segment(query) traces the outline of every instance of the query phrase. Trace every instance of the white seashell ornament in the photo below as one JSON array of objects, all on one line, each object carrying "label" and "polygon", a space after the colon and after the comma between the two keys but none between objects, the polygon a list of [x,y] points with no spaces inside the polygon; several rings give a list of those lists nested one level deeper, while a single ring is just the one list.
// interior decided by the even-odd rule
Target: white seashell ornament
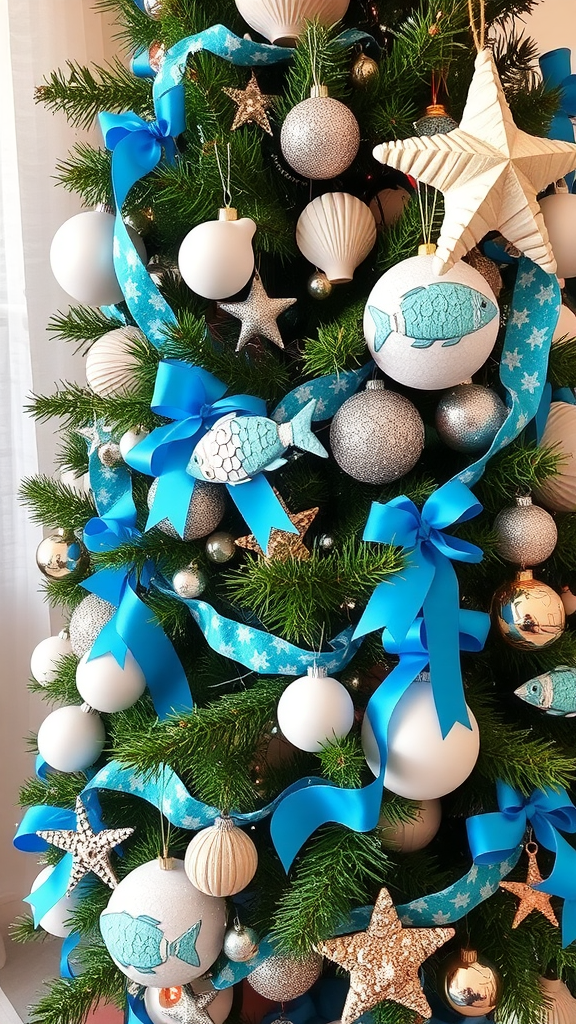
[{"label": "white seashell ornament", "polygon": [[342,173],[351,165],[357,154],[360,142],[360,129],[354,116],[346,105],[328,95],[328,87],[320,85],[312,88],[310,98],[298,103],[288,114],[282,126],[280,142],[283,155],[289,165],[301,175],[314,180],[332,179]]},{"label": "white seashell ornament", "polygon": [[343,17],[349,5],[349,0],[236,0],[237,9],[250,27],[276,45],[291,45],[302,33],[306,21],[317,19],[321,25],[331,26]]},{"label": "white seashell ornament", "polygon": [[247,284],[254,270],[254,255],[251,242],[256,229],[256,223],[250,218],[238,218],[235,208],[225,207],[219,210],[218,220],[206,222],[195,227],[186,235],[180,247],[178,258],[179,270],[188,287],[197,294],[207,299],[220,300],[235,294]]},{"label": "white seashell ornament", "polygon": [[187,848],[185,858],[185,871],[190,881],[199,891],[211,896],[222,897],[233,895],[245,889],[254,876],[258,862],[258,855],[255,845],[248,835],[235,825],[230,817],[217,817],[213,825],[198,832],[190,842]]},{"label": "white seashell ornament", "polygon": [[359,199],[347,193],[334,192],[322,195],[307,205],[298,220],[296,230],[296,242],[299,249],[308,260],[324,271],[329,281],[333,283],[343,283],[352,280],[355,269],[368,255],[376,240],[376,226],[369,208]]},{"label": "white seashell ornament", "polygon": [[138,362],[133,350],[134,342],[145,341],[144,335],[136,327],[125,326],[109,332],[94,342],[86,357],[86,379],[91,390],[102,397],[107,397],[129,391],[134,379],[134,370]]},{"label": "white seashell ornament", "polygon": [[563,402],[552,402],[550,408],[543,435],[540,441],[540,447],[552,449],[563,458],[556,475],[545,480],[543,484],[534,488],[534,494],[538,501],[554,512],[574,512],[576,508],[576,406]]},{"label": "white seashell ornament", "polygon": [[[565,983],[559,979],[553,979],[539,978],[539,985],[544,999],[545,1005],[538,1018],[539,1024],[572,1024],[576,1018],[576,1002]],[[510,1016],[498,1017],[499,1024],[523,1024],[521,1017],[514,1013]]]}]

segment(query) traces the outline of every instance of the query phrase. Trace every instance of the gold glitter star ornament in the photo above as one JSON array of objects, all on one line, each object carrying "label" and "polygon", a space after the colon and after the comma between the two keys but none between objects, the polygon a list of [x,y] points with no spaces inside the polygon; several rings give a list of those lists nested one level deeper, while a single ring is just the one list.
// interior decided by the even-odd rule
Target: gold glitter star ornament
[{"label": "gold glitter star ornament", "polygon": [[38,830],[37,835],[53,846],[72,854],[73,859],[69,882],[66,893],[67,896],[83,877],[90,872],[94,873],[108,886],[113,889],[117,886],[117,879],[111,867],[109,857],[110,852],[133,833],[134,828],[109,829],[94,833],[88,819],[87,814],[79,795],[76,800],[75,810],[77,821],[77,830]]},{"label": "gold glitter star ornament", "polygon": [[241,321],[241,329],[236,348],[237,352],[242,350],[250,339],[258,335],[265,337],[281,348],[285,348],[276,322],[281,313],[296,303],[296,298],[273,299],[268,297],[260,277],[257,273],[253,279],[249,295],[246,300],[237,302],[218,302],[218,308],[232,315]]},{"label": "gold glitter star ornament", "polygon": [[271,530],[266,556],[253,534],[238,538],[235,542],[237,546],[265,557],[269,560],[284,561],[291,557],[302,560],[310,559],[310,553],[302,541],[304,536],[319,512],[318,506],[298,513],[291,513],[276,490],[274,489],[280,503],[299,533],[295,534],[276,529]]},{"label": "gold glitter star ornament", "polygon": [[536,859],[538,848],[537,843],[528,843],[525,848],[529,861],[526,883],[504,881],[499,884],[501,888],[511,893],[520,900],[512,925],[513,930],[517,928],[533,911],[537,911],[545,916],[552,925],[559,928],[559,924],[551,904],[551,898],[549,894],[537,890],[533,887],[543,880]]},{"label": "gold glitter star ornament", "polygon": [[231,130],[235,130],[244,125],[252,122],[257,124],[271,136],[272,131],[266,111],[272,107],[276,97],[261,93],[255,74],[252,72],[249,82],[245,90],[233,88],[224,88],[223,90],[236,104],[237,108]]},{"label": "gold glitter star ornament", "polygon": [[420,965],[434,952],[455,935],[453,928],[403,928],[387,890],[383,888],[379,894],[367,930],[327,940],[318,946],[318,951],[350,972],[350,987],[341,1018],[341,1024],[350,1024],[381,1001],[387,999],[414,1010],[427,1018],[431,1016],[431,1010],[422,990],[419,978]]}]

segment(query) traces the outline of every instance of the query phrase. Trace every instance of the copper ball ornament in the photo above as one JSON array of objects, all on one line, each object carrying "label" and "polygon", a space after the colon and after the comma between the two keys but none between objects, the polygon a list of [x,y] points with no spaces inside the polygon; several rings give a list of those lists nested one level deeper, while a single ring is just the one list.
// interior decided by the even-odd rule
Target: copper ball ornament
[{"label": "copper ball ornament", "polygon": [[561,636],[565,628],[566,618],[565,610],[561,598],[551,587],[533,578],[533,573],[529,568],[518,572],[513,580],[505,582],[495,593],[492,600],[491,612],[493,623],[504,640],[512,646],[525,650],[539,650],[552,644]]},{"label": "copper ball ornament", "polygon": [[357,88],[365,88],[379,76],[379,66],[377,62],[365,53],[361,53],[354,62],[351,69],[350,76],[352,84]]},{"label": "copper ball ornament", "polygon": [[502,988],[501,978],[495,966],[487,959],[472,949],[464,948],[446,960],[439,970],[437,978],[438,989],[443,999],[450,1008],[464,1017],[482,1017],[495,1010],[501,998]]},{"label": "copper ball ornament", "polygon": [[515,506],[503,509],[497,516],[493,526],[497,536],[496,550],[500,556],[507,561],[524,567],[537,565],[547,560],[552,554],[556,546],[558,534],[556,524],[552,516],[544,509],[533,504],[530,496],[518,496]]},{"label": "copper ball ornament", "polygon": [[36,556],[37,566],[44,575],[50,579],[63,579],[73,572],[87,568],[89,561],[89,555],[83,544],[72,534],[67,533],[63,530],[58,530],[53,534],[43,539],[37,549]]}]

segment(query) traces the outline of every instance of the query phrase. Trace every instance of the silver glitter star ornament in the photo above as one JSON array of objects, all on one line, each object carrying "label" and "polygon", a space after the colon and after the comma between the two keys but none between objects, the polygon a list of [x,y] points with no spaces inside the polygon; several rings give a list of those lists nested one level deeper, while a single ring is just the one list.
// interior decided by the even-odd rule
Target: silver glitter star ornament
[{"label": "silver glitter star ornament", "polygon": [[249,295],[246,300],[237,302],[218,302],[218,308],[241,320],[241,329],[236,348],[237,352],[242,350],[250,339],[258,335],[265,337],[279,347],[284,348],[282,338],[276,322],[281,313],[296,303],[296,298],[273,299],[268,296],[262,283],[260,276],[256,274],[253,279]]},{"label": "silver glitter star ornament", "polygon": [[90,872],[95,874],[113,890],[117,884],[117,879],[111,867],[109,857],[110,851],[128,838],[133,832],[134,828],[107,829],[94,833],[88,819],[85,808],[79,795],[76,800],[75,812],[77,820],[77,830],[40,830],[36,834],[50,844],[73,855],[73,861],[66,896],[70,893],[82,878]]},{"label": "silver glitter star ornament", "polygon": [[[218,991],[214,989],[195,995],[190,986],[181,986],[180,991],[180,998],[174,1001],[167,999],[161,1002],[163,1018],[172,1020],[177,1024],[214,1024],[206,1008],[216,999]],[[169,993],[177,994],[178,988],[168,989]]]}]

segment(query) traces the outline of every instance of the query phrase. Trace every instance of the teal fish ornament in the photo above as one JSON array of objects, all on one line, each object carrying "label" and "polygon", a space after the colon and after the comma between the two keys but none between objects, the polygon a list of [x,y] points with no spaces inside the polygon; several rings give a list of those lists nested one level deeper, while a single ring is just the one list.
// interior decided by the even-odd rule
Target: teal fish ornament
[{"label": "teal fish ornament", "polygon": [[280,424],[263,416],[237,416],[231,413],[218,420],[196,445],[186,471],[195,478],[211,482],[219,482],[234,485],[246,482],[264,470],[268,471],[276,469],[287,463],[282,454],[291,446],[328,458],[328,454],[311,429],[312,416],[316,405],[316,400],[312,400],[299,411],[290,422]]},{"label": "teal fish ornament", "polygon": [[126,911],[101,914],[100,929],[107,948],[113,958],[124,967],[133,968],[142,974],[155,974],[155,969],[173,956],[194,967],[201,966],[195,944],[203,921],[199,921],[178,938],[170,942],[166,939],[158,920],[146,915],[134,917]]},{"label": "teal fish ornament", "polygon": [[566,665],[560,665],[550,671],[532,678],[515,690],[515,694],[525,702],[539,708],[550,715],[568,717],[576,717],[576,669]]},{"label": "teal fish ornament", "polygon": [[445,281],[419,286],[408,291],[401,296],[398,310],[391,313],[384,312],[373,306],[368,307],[376,327],[374,350],[379,351],[391,333],[395,332],[412,339],[412,348],[428,348],[438,341],[443,341],[442,348],[456,345],[467,335],[476,331],[491,322],[498,313],[498,308],[487,296],[475,289],[460,283]]}]

